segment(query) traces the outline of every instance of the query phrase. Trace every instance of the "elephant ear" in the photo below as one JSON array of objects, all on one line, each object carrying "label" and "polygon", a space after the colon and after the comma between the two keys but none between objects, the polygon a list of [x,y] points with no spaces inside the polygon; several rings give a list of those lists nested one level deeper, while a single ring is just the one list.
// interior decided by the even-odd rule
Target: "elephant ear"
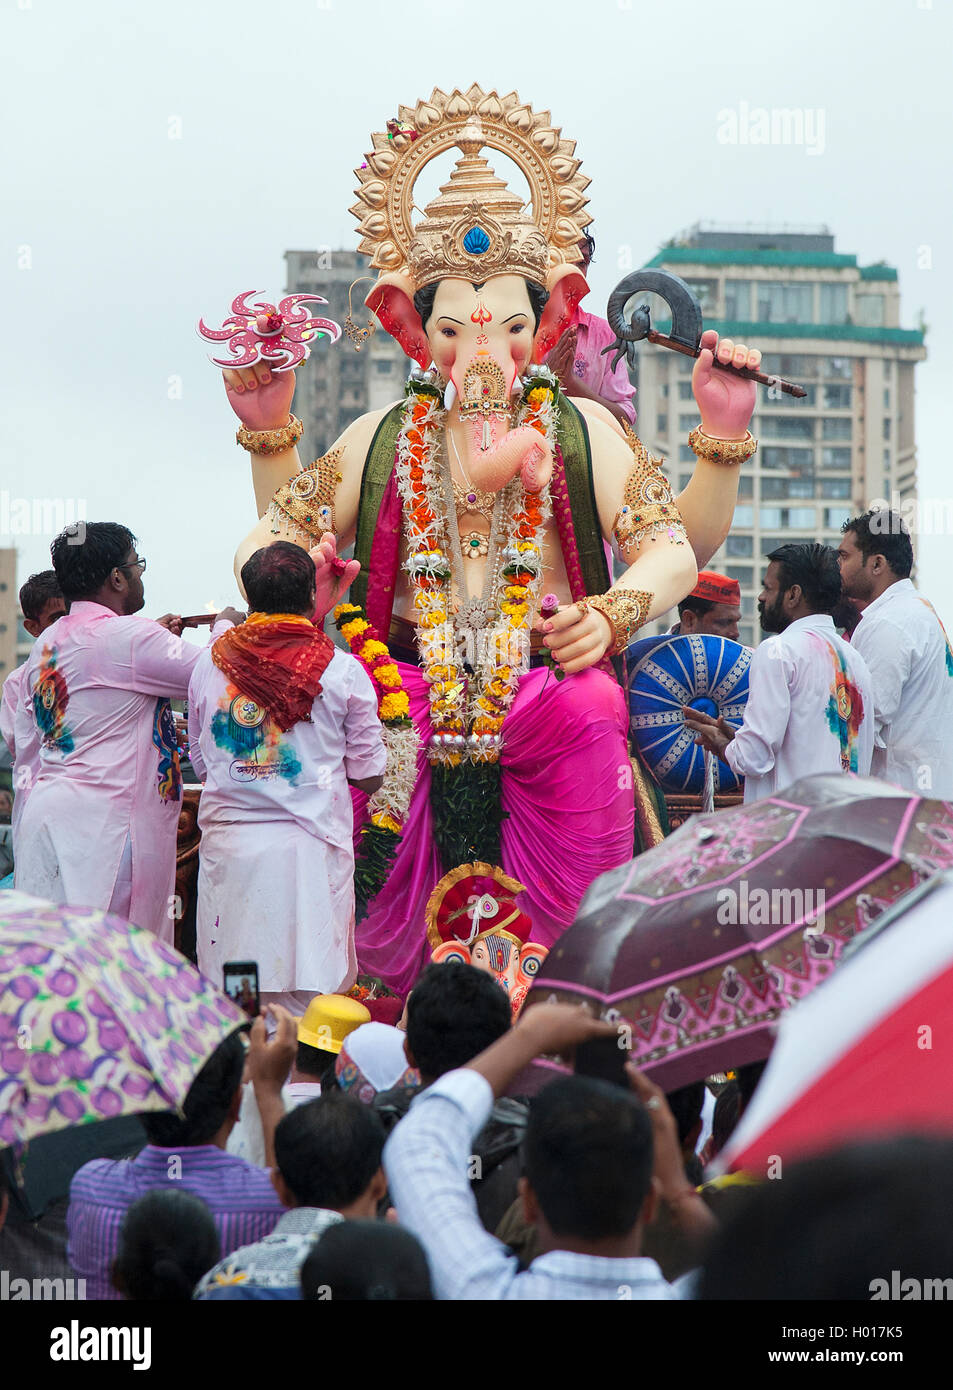
[{"label": "elephant ear", "polygon": [[529,942],[523,946],[520,955],[516,978],[517,985],[524,986],[524,993],[535,979],[541,966],[548,954],[548,949],[540,944]]},{"label": "elephant ear", "polygon": [[550,296],[543,310],[535,340],[534,357],[537,362],[542,362],[574,319],[577,306],[590,289],[585,277],[576,265],[563,264],[552,268],[547,277],[547,287]]},{"label": "elephant ear", "polygon": [[413,304],[414,287],[411,277],[402,271],[381,275],[365,299],[364,304],[377,318],[384,330],[394,337],[405,353],[425,369],[429,366],[432,354],[421,320]]},{"label": "elephant ear", "polygon": [[432,954],[432,962],[439,963],[458,962],[462,964],[470,964],[471,958],[469,947],[456,941],[443,942],[435,948]]}]

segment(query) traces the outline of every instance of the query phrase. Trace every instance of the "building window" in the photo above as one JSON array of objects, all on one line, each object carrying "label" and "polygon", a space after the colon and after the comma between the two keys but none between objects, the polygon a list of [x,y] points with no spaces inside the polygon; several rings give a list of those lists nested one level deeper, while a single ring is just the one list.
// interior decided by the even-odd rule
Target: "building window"
[{"label": "building window", "polygon": [[751,283],[743,280],[726,279],[725,286],[725,318],[730,321],[749,321],[751,317]]},{"label": "building window", "polygon": [[751,499],[753,496],[753,477],[749,474],[741,474],[739,478],[738,497],[742,499]]},{"label": "building window", "polygon": [[849,500],[851,493],[851,479],[843,477],[822,479],[820,486],[820,496],[825,499],[838,500]]},{"label": "building window", "polygon": [[758,304],[757,320],[763,322],[788,323],[813,323],[813,284],[809,283],[759,282],[757,286]]},{"label": "building window", "polygon": [[890,380],[892,373],[892,361],[886,358],[883,362],[883,375],[885,380]]},{"label": "building window", "polygon": [[754,521],[753,514],[753,507],[748,505],[736,506],[734,512],[734,525],[741,527],[751,527]]},{"label": "building window", "polygon": [[885,411],[890,411],[890,392],[889,388],[885,388],[883,392],[883,407]]},{"label": "building window", "polygon": [[392,374],[394,364],[392,361],[385,359],[375,359],[375,367],[376,373],[381,376]]},{"label": "building window", "polygon": [[[790,399],[776,388],[768,387],[761,398],[761,404],[770,407],[790,408]],[[800,399],[803,406],[812,407],[816,405],[816,388],[813,384],[809,384],[804,388],[805,396]],[[770,373],[770,375],[782,376],[789,380],[798,380],[797,374],[787,373]]]},{"label": "building window", "polygon": [[696,457],[691,447],[686,444],[679,445],[679,462],[694,464]]},{"label": "building window", "polygon": [[884,296],[880,294],[865,294],[855,294],[855,321],[862,326],[873,327],[883,326],[885,311]]},{"label": "building window", "polygon": [[813,439],[814,433],[814,421],[812,417],[789,416],[782,416],[778,415],[766,420],[763,426],[765,433],[781,439]]},{"label": "building window", "polygon": [[698,300],[703,313],[712,316],[717,316],[717,299],[718,283],[717,279],[689,279],[685,281]]},{"label": "building window", "polygon": [[812,478],[795,478],[762,476],[761,483],[761,501],[814,498],[814,483]]},{"label": "building window", "polygon": [[684,355],[680,354],[677,359],[678,363],[677,368],[679,374],[685,376],[691,375],[694,368],[694,360]]},{"label": "building window", "polygon": [[816,524],[816,514],[813,507],[791,507],[784,512],[785,519],[784,524],[792,528],[812,529]]},{"label": "building window", "polygon": [[852,419],[842,417],[825,417],[822,422],[822,438],[826,440],[850,440],[852,436]]},{"label": "building window", "polygon": [[766,446],[759,451],[762,470],[789,469],[801,477],[813,477],[814,465],[814,450],[808,448],[777,446]]},{"label": "building window", "polygon": [[767,374],[796,380],[817,378],[819,358],[815,356],[781,353],[764,353],[762,360],[762,371]]},{"label": "building window", "polygon": [[848,520],[850,516],[850,512],[842,507],[833,507],[824,509],[824,524],[827,529],[832,530],[840,531],[843,523]]},{"label": "building window", "polygon": [[836,383],[838,384],[826,384],[824,388],[824,409],[847,409],[851,408],[852,390],[851,385]]},{"label": "building window", "polygon": [[890,417],[884,417],[883,422],[883,438],[885,441],[889,441],[891,437],[891,421]]},{"label": "building window", "polygon": [[850,471],[852,464],[852,450],[847,447],[824,447],[821,452],[822,456],[821,467],[826,470],[837,471]]},{"label": "building window", "polygon": [[668,418],[667,413],[658,412],[657,415],[657,422],[656,429],[658,434],[667,434],[668,430]]},{"label": "building window", "polygon": [[754,632],[753,625],[749,623],[741,623],[739,626],[739,640],[741,644],[749,647],[754,646]]},{"label": "building window", "polygon": [[683,381],[678,383],[679,391],[679,401],[689,401],[693,399],[692,385],[691,381]]},{"label": "building window", "polygon": [[847,322],[848,294],[847,285],[843,283],[822,282],[820,286],[820,308],[819,315],[821,323],[830,324],[843,324]]},{"label": "building window", "polygon": [[885,472],[891,472],[891,449],[885,448],[883,452],[883,467]]},{"label": "building window", "polygon": [[753,583],[753,567],[745,565],[726,565],[724,568],[724,573],[727,578],[736,580],[741,586],[750,587]]},{"label": "building window", "polygon": [[755,599],[753,595],[743,595],[741,599],[741,612],[743,617],[751,618],[755,616]]},{"label": "building window", "polygon": [[782,519],[783,514],[781,508],[761,506],[759,514],[761,527],[780,528],[786,524]]},{"label": "building window", "polygon": [[749,536],[743,536],[730,534],[726,539],[725,546],[725,555],[734,558],[751,558],[753,554],[753,538]]},{"label": "building window", "polygon": [[695,411],[694,413],[682,413],[679,417],[679,429],[685,431],[689,431],[695,428],[698,423],[698,415]]}]

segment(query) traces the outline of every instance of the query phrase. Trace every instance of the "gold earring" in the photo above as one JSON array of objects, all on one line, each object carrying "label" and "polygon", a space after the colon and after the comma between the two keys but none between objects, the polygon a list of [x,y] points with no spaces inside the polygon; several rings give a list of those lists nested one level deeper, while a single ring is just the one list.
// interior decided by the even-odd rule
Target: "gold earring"
[{"label": "gold earring", "polygon": [[377,325],[373,318],[369,317],[365,327],[358,327],[352,318],[351,307],[351,296],[354,284],[358,283],[362,280],[372,280],[374,277],[359,277],[349,285],[348,294],[348,313],[344,323],[344,333],[353,344],[356,352],[360,352],[367,340],[376,330]]}]

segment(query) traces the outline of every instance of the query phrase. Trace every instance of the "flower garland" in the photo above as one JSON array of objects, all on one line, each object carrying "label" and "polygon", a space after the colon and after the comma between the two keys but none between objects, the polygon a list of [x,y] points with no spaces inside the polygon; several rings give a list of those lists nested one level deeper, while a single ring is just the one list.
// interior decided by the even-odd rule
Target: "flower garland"
[{"label": "flower garland", "polygon": [[[500,554],[493,599],[498,618],[489,632],[486,649],[472,681],[465,674],[457,652],[451,612],[452,572],[448,551],[448,527],[456,522],[448,515],[434,461],[446,426],[439,388],[428,377],[412,376],[407,387],[407,403],[397,449],[396,476],[403,503],[409,557],[404,565],[413,583],[418,642],[424,677],[428,684],[432,733],[427,752],[430,762],[456,767],[466,762],[487,763],[499,761],[505,716],[515,696],[520,676],[529,666],[529,627],[536,609],[542,573],[542,533],[550,512],[548,487],[528,494],[516,478],[504,488],[502,525],[508,541]],[[533,427],[543,434],[555,453],[557,381],[547,368],[539,368],[524,389],[516,425]]]},{"label": "flower garland", "polygon": [[341,603],[334,610],[335,624],[374,682],[378,697],[378,713],[382,724],[387,760],[382,787],[370,799],[368,804],[369,818],[362,830],[360,846],[355,859],[355,890],[358,920],[366,916],[367,906],[385,881],[395,854],[417,777],[418,734],[410,716],[408,696],[403,689],[399,670],[376,630],[367,620],[363,607],[352,603]]}]

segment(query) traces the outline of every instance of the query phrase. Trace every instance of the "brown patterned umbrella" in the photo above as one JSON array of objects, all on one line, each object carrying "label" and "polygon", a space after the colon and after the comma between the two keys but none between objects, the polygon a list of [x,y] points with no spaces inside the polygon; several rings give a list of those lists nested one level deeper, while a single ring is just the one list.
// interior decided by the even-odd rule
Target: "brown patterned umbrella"
[{"label": "brown patterned umbrella", "polygon": [[916,797],[875,779],[828,773],[800,780],[781,794],[730,810],[693,818],[661,844],[594,881],[576,919],[551,950],[529,993],[526,1008],[539,1000],[588,1001],[625,1027],[633,1061],[668,1090],[769,1054],[778,1017],[830,973],[850,939],[928,876],[953,866],[953,805]]}]

